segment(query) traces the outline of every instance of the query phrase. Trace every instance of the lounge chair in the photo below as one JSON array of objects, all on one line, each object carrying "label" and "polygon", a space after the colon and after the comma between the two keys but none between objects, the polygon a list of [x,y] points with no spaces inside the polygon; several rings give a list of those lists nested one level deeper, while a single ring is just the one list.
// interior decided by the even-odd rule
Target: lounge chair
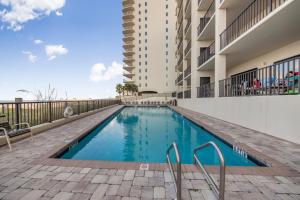
[{"label": "lounge chair", "polygon": [[[6,139],[10,150],[12,149],[10,139],[18,136],[21,135],[28,133],[30,133],[30,134],[32,138],[32,133],[31,128],[29,124],[30,123],[23,123],[15,124],[11,126],[8,121],[7,121],[5,116],[0,116],[0,138],[3,137],[7,138]],[[21,126],[25,126],[27,128],[20,128]]]}]

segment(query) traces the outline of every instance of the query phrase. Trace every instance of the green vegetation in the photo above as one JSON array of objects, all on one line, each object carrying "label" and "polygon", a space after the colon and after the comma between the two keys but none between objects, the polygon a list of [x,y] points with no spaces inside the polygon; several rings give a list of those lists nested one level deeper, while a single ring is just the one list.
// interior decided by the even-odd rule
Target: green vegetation
[{"label": "green vegetation", "polygon": [[138,92],[138,86],[134,84],[130,83],[125,83],[125,85],[119,84],[116,85],[116,91],[119,95],[120,97],[122,93],[123,97],[125,95],[129,96],[127,95],[131,94],[129,95],[133,95],[133,94]]}]

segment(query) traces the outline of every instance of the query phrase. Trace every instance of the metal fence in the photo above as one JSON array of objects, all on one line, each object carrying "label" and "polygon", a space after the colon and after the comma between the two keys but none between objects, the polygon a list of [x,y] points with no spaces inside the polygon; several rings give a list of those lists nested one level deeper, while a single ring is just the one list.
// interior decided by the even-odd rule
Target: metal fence
[{"label": "metal fence", "polygon": [[242,34],[248,30],[264,18],[274,10],[284,3],[287,0],[254,0],[246,9],[242,11],[242,13],[220,34],[221,46],[221,50],[237,38]]},{"label": "metal fence", "polygon": [[67,106],[71,107],[73,111],[73,115],[77,115],[112,105],[119,104],[121,100],[109,99],[99,100],[74,101],[38,101],[15,103],[17,102],[0,102],[0,115],[5,115],[7,119],[10,124],[15,124],[23,122],[28,122],[32,126],[34,126],[64,118],[64,111]]},{"label": "metal fence", "polygon": [[229,78],[219,81],[219,91],[220,97],[243,96],[252,96],[275,95],[288,95],[299,94],[300,83],[299,82],[300,55],[295,57],[278,62],[270,66],[235,75]]},{"label": "metal fence", "polygon": [[213,81],[212,83],[204,84],[199,87],[197,87],[197,98],[201,98],[214,97],[215,95],[214,89],[215,85]]}]

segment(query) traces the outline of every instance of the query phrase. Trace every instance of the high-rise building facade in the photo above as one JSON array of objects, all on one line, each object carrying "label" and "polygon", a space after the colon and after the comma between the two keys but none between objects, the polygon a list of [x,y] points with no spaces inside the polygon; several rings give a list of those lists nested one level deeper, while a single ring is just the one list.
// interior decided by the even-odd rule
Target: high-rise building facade
[{"label": "high-rise building facade", "polygon": [[176,15],[175,17],[176,3],[172,0],[123,0],[123,32],[124,36],[123,40],[124,56],[124,83],[133,83],[137,85],[140,92],[152,92],[163,93],[175,91],[175,70],[174,68],[176,60],[175,54],[176,48],[175,38],[176,32]]},{"label": "high-rise building facade", "polygon": [[177,55],[177,75],[176,80],[178,105],[185,108],[233,123],[293,141],[299,139],[297,124],[298,118],[296,113],[300,113],[299,77],[300,55],[300,0],[176,0],[177,4]]}]

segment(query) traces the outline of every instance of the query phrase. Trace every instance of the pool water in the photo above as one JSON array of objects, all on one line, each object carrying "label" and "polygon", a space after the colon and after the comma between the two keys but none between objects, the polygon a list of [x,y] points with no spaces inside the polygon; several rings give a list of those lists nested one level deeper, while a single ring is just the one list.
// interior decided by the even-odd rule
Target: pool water
[{"label": "pool water", "polygon": [[[183,164],[193,164],[193,150],[202,144],[213,141],[218,145],[223,153],[225,160],[227,166],[254,166],[258,165],[254,161],[244,157],[237,153],[227,144],[210,133],[179,114],[166,107],[125,107],[101,124],[89,134],[59,157],[63,159],[88,160],[123,161],[130,162],[161,163],[166,163],[166,151],[172,142],[177,142]],[[219,162],[217,154],[213,147],[209,147],[197,153],[200,159],[205,165],[218,165]]]}]

